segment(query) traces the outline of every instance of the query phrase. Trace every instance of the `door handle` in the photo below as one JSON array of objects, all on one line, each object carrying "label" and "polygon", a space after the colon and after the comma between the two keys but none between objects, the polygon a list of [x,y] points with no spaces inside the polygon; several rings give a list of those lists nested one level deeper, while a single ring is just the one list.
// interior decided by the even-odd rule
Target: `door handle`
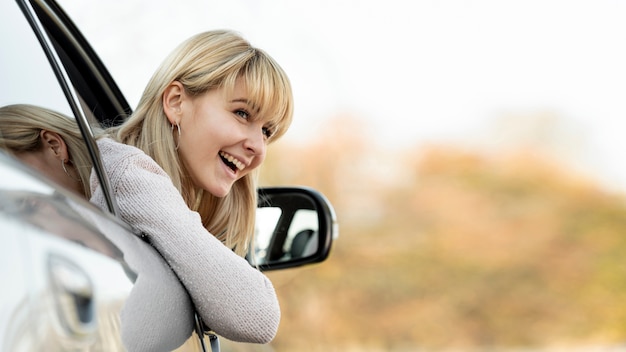
[{"label": "door handle", "polygon": [[74,262],[62,256],[55,254],[50,254],[48,258],[48,264],[49,274],[52,285],[54,299],[56,307],[56,311],[61,325],[69,335],[78,338],[85,338],[95,333],[97,328],[97,323],[95,307],[93,285],[88,274]]}]

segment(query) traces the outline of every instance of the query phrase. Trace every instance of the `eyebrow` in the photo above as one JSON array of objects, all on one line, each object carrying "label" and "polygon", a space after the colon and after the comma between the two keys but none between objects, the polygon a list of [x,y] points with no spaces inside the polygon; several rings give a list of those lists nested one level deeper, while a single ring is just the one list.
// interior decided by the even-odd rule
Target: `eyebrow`
[{"label": "eyebrow", "polygon": [[254,105],[249,99],[241,98],[237,98],[229,101],[231,103],[243,103],[249,106],[254,114],[258,114],[261,110],[260,107],[255,107],[255,103]]}]

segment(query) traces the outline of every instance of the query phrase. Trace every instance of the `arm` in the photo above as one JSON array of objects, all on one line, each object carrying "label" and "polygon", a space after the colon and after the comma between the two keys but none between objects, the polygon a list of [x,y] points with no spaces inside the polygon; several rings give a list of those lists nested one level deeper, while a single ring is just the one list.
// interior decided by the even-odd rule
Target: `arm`
[{"label": "arm", "polygon": [[266,343],[272,340],[277,331],[280,318],[280,310],[274,289],[268,278],[220,242],[203,227],[199,214],[190,210],[168,177],[151,158],[144,154],[137,154],[127,158],[119,158],[116,165],[106,165],[122,218],[145,236],[169,264],[189,293],[199,314],[207,325],[218,334],[233,341],[260,343]]}]

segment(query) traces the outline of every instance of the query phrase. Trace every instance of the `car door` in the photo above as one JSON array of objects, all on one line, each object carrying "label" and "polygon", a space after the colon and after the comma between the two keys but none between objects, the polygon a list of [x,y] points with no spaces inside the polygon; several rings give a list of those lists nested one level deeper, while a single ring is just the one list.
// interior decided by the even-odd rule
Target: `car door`
[{"label": "car door", "polygon": [[[6,281],[0,297],[0,345],[3,351],[66,351],[70,350],[93,351],[169,351],[183,345],[178,351],[193,351],[199,348],[198,338],[191,337],[195,324],[193,306],[184,289],[169,267],[152,247],[130,232],[128,227],[91,204],[48,181],[8,155],[0,153],[0,238],[4,244],[0,248],[0,275]],[[172,321],[177,329],[172,329]]]}]

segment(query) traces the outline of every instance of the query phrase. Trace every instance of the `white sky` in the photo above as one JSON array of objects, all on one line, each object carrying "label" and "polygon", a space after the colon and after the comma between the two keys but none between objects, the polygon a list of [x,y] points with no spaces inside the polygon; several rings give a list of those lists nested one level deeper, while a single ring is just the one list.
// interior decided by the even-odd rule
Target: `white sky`
[{"label": "white sky", "polygon": [[[59,0],[101,56],[133,106],[156,66],[175,45],[195,33],[209,29],[227,28],[239,31],[255,45],[268,51],[284,68],[292,80],[296,102],[296,119],[286,138],[299,139],[312,137],[320,128],[333,128],[325,119],[343,113],[348,113],[359,118],[372,133],[373,143],[393,147],[417,146],[425,142],[472,142],[498,149],[509,141],[542,144],[574,165],[603,180],[611,187],[626,191],[626,38],[626,0],[518,0],[406,0],[328,0],[307,2],[288,0],[233,0],[225,1],[191,0],[166,1],[152,0]],[[527,118],[542,113],[557,118]],[[503,115],[515,117],[501,121]]]}]

